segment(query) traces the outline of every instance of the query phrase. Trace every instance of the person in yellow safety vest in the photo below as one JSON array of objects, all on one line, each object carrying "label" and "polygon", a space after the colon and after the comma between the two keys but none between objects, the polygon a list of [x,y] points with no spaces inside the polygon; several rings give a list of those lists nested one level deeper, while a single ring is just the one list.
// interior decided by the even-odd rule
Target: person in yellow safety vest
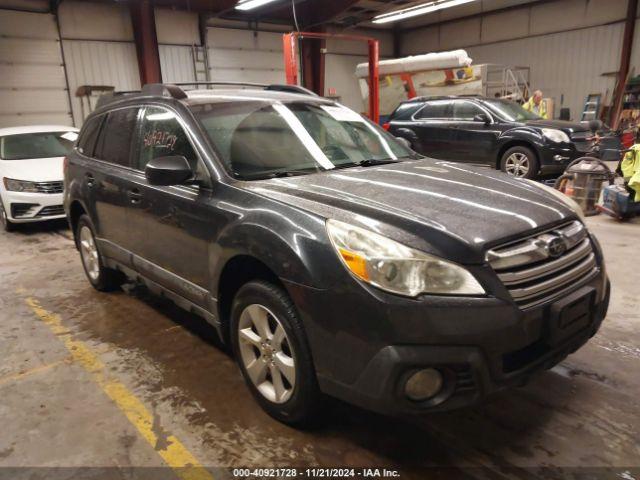
[{"label": "person in yellow safety vest", "polygon": [[635,143],[625,155],[621,165],[621,169],[626,182],[629,187],[636,192],[635,197],[635,202],[640,202],[640,143]]},{"label": "person in yellow safety vest", "polygon": [[543,95],[540,90],[536,90],[533,95],[523,106],[524,109],[537,115],[544,119],[548,119],[548,115],[546,105],[546,103],[543,99]]}]

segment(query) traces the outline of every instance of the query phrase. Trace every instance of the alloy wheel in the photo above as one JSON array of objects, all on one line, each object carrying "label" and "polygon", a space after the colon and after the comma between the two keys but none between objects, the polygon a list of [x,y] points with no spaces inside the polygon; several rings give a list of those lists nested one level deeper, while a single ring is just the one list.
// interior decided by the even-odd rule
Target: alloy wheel
[{"label": "alloy wheel", "polygon": [[268,400],[274,403],[281,404],[286,402],[290,399],[295,387],[296,375],[296,367],[291,343],[281,322],[274,314],[265,307],[259,304],[253,304],[246,307],[241,313],[238,324],[238,338],[241,360],[248,377],[260,393]]},{"label": "alloy wheel", "polygon": [[520,178],[525,177],[529,172],[530,166],[530,162],[528,157],[526,154],[518,152],[514,152],[506,159],[505,164],[505,169],[506,173],[515,177]]},{"label": "alloy wheel", "polygon": [[82,260],[88,275],[92,281],[97,281],[100,273],[99,255],[93,235],[89,227],[85,225],[80,229],[80,249]]}]

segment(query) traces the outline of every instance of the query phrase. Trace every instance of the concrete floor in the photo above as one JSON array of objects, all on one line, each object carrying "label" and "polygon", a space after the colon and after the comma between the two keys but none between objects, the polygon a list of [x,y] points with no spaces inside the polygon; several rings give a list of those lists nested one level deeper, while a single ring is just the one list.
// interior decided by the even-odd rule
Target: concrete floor
[{"label": "concrete floor", "polygon": [[[212,327],[172,305],[142,292],[101,294],[89,287],[65,224],[32,226],[0,238],[0,467],[68,467],[56,471],[60,478],[76,478],[80,467],[105,467],[109,478],[132,478],[126,473],[130,467],[161,467],[172,461],[166,445],[180,446],[217,478],[229,478],[232,473],[215,467],[322,466],[384,467],[401,469],[403,478],[561,478],[562,468],[598,468],[602,478],[640,478],[640,269],[637,264],[640,241],[640,220],[623,225],[603,216],[588,219],[588,224],[602,242],[613,287],[610,312],[598,336],[559,366],[538,376],[529,386],[504,392],[480,407],[407,421],[382,417],[337,403],[330,406],[326,427],[310,432],[296,431],[274,421],[259,409],[246,388],[232,359],[218,347]],[[150,417],[144,425],[108,391],[107,377],[122,387]],[[17,470],[11,471],[11,478],[53,478],[52,470]],[[78,353],[86,347],[102,365],[100,372],[91,369]],[[168,469],[155,471],[153,478],[189,477]]]}]

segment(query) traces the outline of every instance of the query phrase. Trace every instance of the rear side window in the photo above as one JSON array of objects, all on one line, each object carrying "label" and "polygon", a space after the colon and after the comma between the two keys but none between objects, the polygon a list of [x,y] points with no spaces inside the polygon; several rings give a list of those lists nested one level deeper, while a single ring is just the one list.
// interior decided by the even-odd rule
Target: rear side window
[{"label": "rear side window", "polygon": [[104,120],[104,116],[100,116],[91,118],[87,121],[85,126],[83,127],[81,136],[78,142],[78,149],[82,154],[90,157],[93,156],[96,142],[102,121]]},{"label": "rear side window", "polygon": [[423,108],[416,114],[415,119],[450,119],[452,115],[451,108],[451,102],[446,100],[439,100],[435,101],[427,102]]},{"label": "rear side window", "polygon": [[119,165],[126,166],[130,166],[131,143],[135,133],[136,127],[136,122],[139,109],[136,107],[116,110],[109,112],[100,133],[95,151],[95,157],[102,160]]},{"label": "rear side window", "polygon": [[177,155],[184,156],[190,164],[193,171],[196,171],[198,164],[198,158],[192,146],[186,133],[179,122],[174,112],[156,107],[148,107],[145,111],[142,123],[140,149],[137,161],[133,168],[144,170],[148,162],[157,157]]},{"label": "rear side window", "polygon": [[453,104],[453,117],[457,120],[472,121],[476,115],[482,114],[484,112],[480,107],[473,103],[468,101],[454,101]]}]

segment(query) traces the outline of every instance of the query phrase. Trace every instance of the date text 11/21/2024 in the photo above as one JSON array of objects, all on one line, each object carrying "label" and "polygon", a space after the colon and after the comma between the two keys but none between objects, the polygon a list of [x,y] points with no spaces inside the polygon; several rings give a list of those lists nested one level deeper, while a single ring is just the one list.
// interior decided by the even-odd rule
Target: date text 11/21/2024
[{"label": "date text 11/21/2024", "polygon": [[348,468],[306,468],[302,469],[292,468],[258,468],[256,469],[233,469],[232,474],[234,478],[250,478],[254,477],[261,478],[266,478],[270,477],[277,478],[294,478],[298,477],[309,478],[400,478],[400,473],[396,470],[381,468],[362,468],[358,469]]}]

